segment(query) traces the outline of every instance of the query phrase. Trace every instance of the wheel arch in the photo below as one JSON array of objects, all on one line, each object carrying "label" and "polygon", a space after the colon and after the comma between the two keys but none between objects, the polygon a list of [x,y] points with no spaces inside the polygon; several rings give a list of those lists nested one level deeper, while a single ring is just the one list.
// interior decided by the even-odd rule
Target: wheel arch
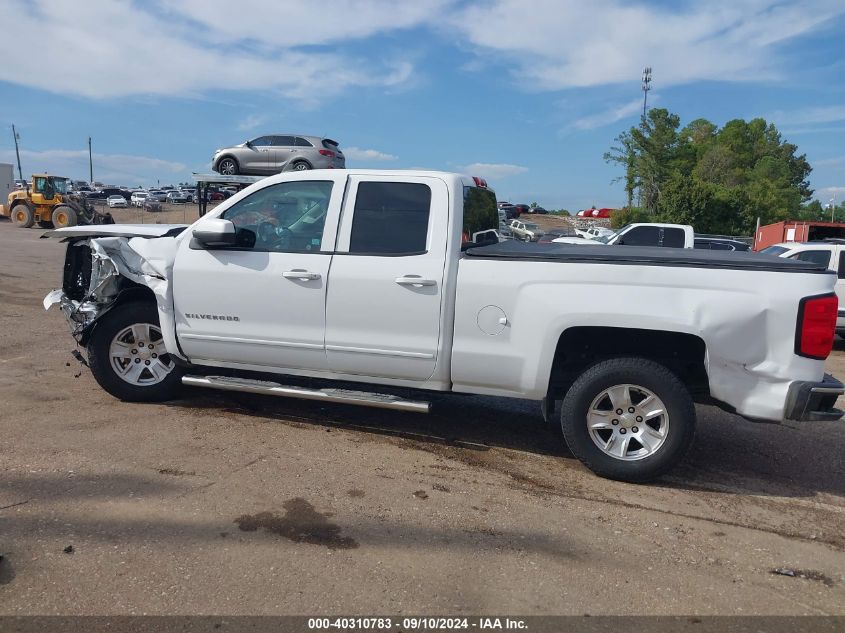
[{"label": "wheel arch", "polygon": [[298,157],[292,160],[291,160],[289,164],[292,170],[295,165],[299,163],[304,163],[308,165],[309,169],[314,169],[313,164],[307,159],[302,157]]},{"label": "wheel arch", "polygon": [[548,376],[548,401],[560,400],[578,376],[591,366],[601,361],[616,357],[643,357],[657,362],[673,371],[687,387],[696,400],[706,400],[709,396],[709,383],[706,363],[707,353],[706,343],[700,336],[686,332],[603,326],[576,326],[564,330],[558,338]]},{"label": "wheel arch", "polygon": [[151,289],[127,280],[125,280],[129,285],[120,291],[113,301],[105,307],[89,325],[81,331],[78,341],[82,346],[87,346],[89,340],[103,318],[112,310],[116,307],[131,302],[146,302],[151,304],[152,306],[157,307],[156,297]]}]

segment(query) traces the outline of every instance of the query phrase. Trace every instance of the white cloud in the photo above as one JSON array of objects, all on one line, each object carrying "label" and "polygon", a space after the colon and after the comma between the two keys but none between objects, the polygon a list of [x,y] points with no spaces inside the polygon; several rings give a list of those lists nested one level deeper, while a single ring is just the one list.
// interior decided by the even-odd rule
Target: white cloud
[{"label": "white cloud", "polygon": [[798,125],[815,125],[845,121],[845,105],[835,105],[831,106],[816,106],[804,108],[789,112],[778,111],[770,115],[769,119],[779,124]]},{"label": "white cloud", "polygon": [[818,199],[824,203],[830,202],[828,201],[835,196],[841,202],[845,197],[845,186],[830,186],[832,187],[827,187],[816,190],[815,194]]},{"label": "white cloud", "polygon": [[[354,86],[395,86],[408,80],[412,73],[411,63],[400,58],[383,61],[322,50],[303,51],[295,46],[323,44],[340,32],[336,29],[324,36],[325,20],[348,19],[349,34],[363,36],[375,32],[365,23],[373,11],[363,11],[364,6],[381,11],[383,2],[347,0],[345,12],[324,4],[304,3],[294,11],[291,3],[262,3],[250,10],[243,1],[222,15],[203,1],[197,8],[189,0],[162,14],[160,5],[100,0],[69,2],[65,0],[0,0],[4,24],[14,24],[18,33],[38,33],[38,45],[21,47],[17,38],[0,38],[0,80],[68,95],[77,95],[94,99],[138,95],[193,96],[212,90],[260,90],[284,92],[285,97],[312,103]],[[419,11],[402,10],[402,26],[410,26],[422,19]],[[288,10],[300,16],[294,25],[288,20]],[[233,15],[249,16],[254,24],[238,19]],[[196,22],[197,15],[210,23],[204,26]]]},{"label": "white cloud", "polygon": [[342,148],[344,154],[347,159],[358,160],[368,162],[381,162],[397,160],[398,156],[372,149],[363,149],[355,147]]},{"label": "white cloud", "polygon": [[[94,152],[93,163],[95,181],[132,186],[142,183],[153,183],[157,180],[168,181],[187,177],[186,164],[149,157],[123,154],[104,154]],[[32,173],[44,172],[79,179],[88,180],[89,167],[87,150],[50,149],[41,151],[21,150],[21,161],[25,178]],[[0,161],[16,164],[15,150],[1,150]]]},{"label": "white cloud", "polygon": [[318,45],[365,38],[385,32],[415,27],[436,20],[454,0],[427,0],[423,2],[397,2],[393,0],[320,0],[276,2],[233,2],[229,0],[170,0],[166,9],[178,18],[186,19],[201,26],[211,40],[222,42],[243,40],[270,47],[290,48],[300,46]]},{"label": "white cloud", "polygon": [[238,131],[247,131],[252,130],[264,124],[268,121],[268,116],[251,114],[240,121],[236,126]]},{"label": "white cloud", "polygon": [[501,163],[473,163],[459,167],[461,170],[469,175],[478,176],[485,179],[490,179],[503,178],[524,173],[530,170],[526,167],[513,164]]},{"label": "white cloud", "polygon": [[568,128],[580,130],[591,130],[608,125],[629,117],[642,111],[643,104],[641,99],[636,99],[627,103],[609,108],[605,110],[576,119]]},{"label": "white cloud", "polygon": [[836,166],[845,165],[845,156],[838,157],[830,158],[826,159],[816,160],[811,163],[814,167],[829,166]]},{"label": "white cloud", "polygon": [[719,0],[659,6],[610,0],[533,0],[496,0],[490,3],[471,5],[453,17],[450,24],[484,55],[497,54],[499,60],[515,66],[514,75],[527,87],[537,90],[547,90],[637,82],[644,66],[653,66],[655,82],[662,86],[705,80],[756,81],[779,76],[781,60],[775,52],[778,44],[821,28],[833,17],[845,11],[841,0],[806,0],[786,3],[773,0]]}]

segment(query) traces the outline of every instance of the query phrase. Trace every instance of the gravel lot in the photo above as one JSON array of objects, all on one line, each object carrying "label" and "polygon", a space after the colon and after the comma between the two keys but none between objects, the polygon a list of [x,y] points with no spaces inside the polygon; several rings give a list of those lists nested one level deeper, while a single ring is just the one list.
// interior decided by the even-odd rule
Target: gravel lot
[{"label": "gravel lot", "polygon": [[[59,311],[44,312],[40,302],[60,282],[64,244],[39,238],[42,230],[22,230],[0,220],[0,586],[0,614],[408,614],[845,614],[845,438],[842,423],[815,423],[800,427],[752,424],[710,407],[699,407],[699,434],[686,464],[658,484],[635,486],[598,479],[569,455],[560,436],[544,427],[536,403],[492,398],[436,396],[431,416],[294,401],[191,391],[183,400],[161,405],[122,404],[98,388],[88,371],[69,356],[74,345]],[[143,217],[164,222],[195,218],[195,205]],[[829,361],[829,370],[845,379],[845,354],[840,348]],[[116,210],[118,221],[138,221],[139,211]],[[783,568],[795,571],[792,577],[771,573]]]}]

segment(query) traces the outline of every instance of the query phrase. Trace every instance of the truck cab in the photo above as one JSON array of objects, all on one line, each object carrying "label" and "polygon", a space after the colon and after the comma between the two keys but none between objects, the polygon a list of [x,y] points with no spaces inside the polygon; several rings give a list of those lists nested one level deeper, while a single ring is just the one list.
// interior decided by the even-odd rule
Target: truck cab
[{"label": "truck cab", "polygon": [[679,248],[694,248],[695,237],[693,227],[689,225],[654,223],[633,223],[626,226],[617,231],[615,235],[610,236],[605,242],[609,245],[648,246]]}]

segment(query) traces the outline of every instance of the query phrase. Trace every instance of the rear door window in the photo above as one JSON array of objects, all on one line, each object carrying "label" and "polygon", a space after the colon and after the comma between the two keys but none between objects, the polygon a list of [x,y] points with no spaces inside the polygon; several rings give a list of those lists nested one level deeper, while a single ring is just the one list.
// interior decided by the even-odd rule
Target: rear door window
[{"label": "rear door window", "polygon": [[794,259],[815,263],[827,267],[830,265],[831,254],[829,251],[821,250],[808,250],[799,253],[791,257]]},{"label": "rear door window", "polygon": [[623,236],[621,240],[624,245],[641,246],[657,246],[659,242],[659,227],[640,226],[629,231]]},{"label": "rear door window", "polygon": [[308,140],[301,137],[296,137],[295,140],[295,145],[298,147],[313,147],[313,146]]},{"label": "rear door window", "polygon": [[683,229],[673,228],[663,228],[663,235],[662,246],[665,247],[684,248],[685,244],[685,234]]},{"label": "rear door window", "polygon": [[291,147],[295,145],[295,141],[294,137],[290,136],[272,136],[272,145],[278,147]]},{"label": "rear door window", "polygon": [[428,185],[417,183],[379,182],[362,182],[358,185],[353,217],[349,254],[414,255],[426,252],[432,192]]},{"label": "rear door window", "polygon": [[845,250],[840,251],[838,265],[838,279],[845,279]]}]

